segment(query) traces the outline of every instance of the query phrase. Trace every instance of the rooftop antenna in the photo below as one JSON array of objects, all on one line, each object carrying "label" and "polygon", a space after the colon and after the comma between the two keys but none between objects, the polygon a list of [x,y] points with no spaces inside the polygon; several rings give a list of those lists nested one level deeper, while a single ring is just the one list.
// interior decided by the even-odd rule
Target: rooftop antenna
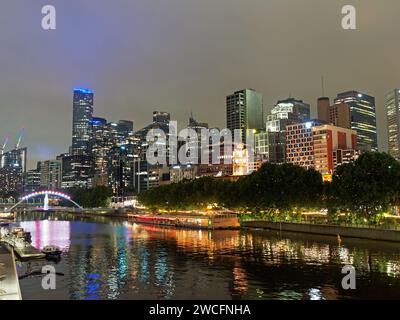
[{"label": "rooftop antenna", "polygon": [[322,74],[321,79],[321,85],[322,93],[322,97],[325,97],[325,86],[324,81],[324,77]]}]

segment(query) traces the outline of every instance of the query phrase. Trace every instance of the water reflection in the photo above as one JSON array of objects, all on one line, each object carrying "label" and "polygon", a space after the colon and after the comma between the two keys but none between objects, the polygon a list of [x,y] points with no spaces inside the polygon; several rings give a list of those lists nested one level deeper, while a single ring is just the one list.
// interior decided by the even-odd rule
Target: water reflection
[{"label": "water reflection", "polygon": [[[344,239],[340,245],[335,238],[263,231],[208,231],[176,229],[105,220],[96,222],[65,216],[63,221],[50,214],[34,221],[24,221],[20,224],[32,234],[33,244],[38,247],[50,244],[55,244],[64,248],[63,260],[56,265],[57,271],[66,274],[58,283],[56,292],[43,292],[40,286],[40,278],[28,278],[20,281],[24,298],[71,299],[263,299],[309,299],[314,300],[352,298],[400,298],[400,250],[397,244],[359,240]],[[357,291],[347,292],[339,288],[342,278],[341,267],[351,263],[357,270]],[[26,265],[21,263],[21,272]]]}]

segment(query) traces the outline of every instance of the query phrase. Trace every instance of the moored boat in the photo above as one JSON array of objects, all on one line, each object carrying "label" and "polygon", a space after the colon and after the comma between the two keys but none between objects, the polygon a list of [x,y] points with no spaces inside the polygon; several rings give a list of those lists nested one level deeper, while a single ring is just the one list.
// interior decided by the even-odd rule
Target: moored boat
[{"label": "moored boat", "polygon": [[41,252],[46,255],[46,257],[54,258],[55,257],[60,257],[62,253],[61,249],[59,247],[51,245],[49,245],[42,248]]}]

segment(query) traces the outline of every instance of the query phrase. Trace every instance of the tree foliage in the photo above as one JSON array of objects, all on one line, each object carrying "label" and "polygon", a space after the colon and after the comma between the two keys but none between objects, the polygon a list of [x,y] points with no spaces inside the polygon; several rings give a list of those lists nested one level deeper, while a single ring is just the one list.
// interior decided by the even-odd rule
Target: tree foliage
[{"label": "tree foliage", "polygon": [[247,211],[252,210],[259,212],[265,210],[275,210],[284,211],[302,207],[312,207],[318,205],[322,190],[322,180],[320,174],[313,170],[306,170],[300,167],[287,164],[281,165],[265,164],[260,170],[247,177],[241,178],[237,183],[210,177],[163,186],[139,194],[139,201],[148,207],[154,209],[189,209],[204,208],[208,205],[216,203],[230,209]]},{"label": "tree foliage", "polygon": [[320,173],[312,169],[308,170],[289,164],[278,165],[268,163],[263,165],[258,171],[235,182],[209,177],[167,185],[144,192],[139,195],[139,202],[152,209],[182,210],[189,209],[203,209],[209,204],[217,203],[223,207],[241,212],[249,212],[273,219],[278,216],[295,217],[303,211],[326,208],[332,221],[344,218],[353,223],[367,222],[372,223],[378,223],[384,212],[393,206],[400,205],[400,163],[387,154],[374,152],[361,155],[354,163],[344,164],[338,167],[333,177],[332,183],[323,183]]},{"label": "tree foliage", "polygon": [[104,186],[101,186],[89,189],[77,188],[70,190],[71,195],[73,200],[83,207],[87,208],[106,207],[109,205],[112,195],[112,193],[110,189]]},{"label": "tree foliage", "polygon": [[383,213],[387,211],[389,207],[399,204],[400,184],[400,163],[389,155],[384,153],[371,153],[362,154],[355,162],[342,165],[338,168],[333,176],[332,184],[327,189],[327,204],[330,214],[335,217],[339,212],[346,213],[350,216],[374,223],[379,221]]}]

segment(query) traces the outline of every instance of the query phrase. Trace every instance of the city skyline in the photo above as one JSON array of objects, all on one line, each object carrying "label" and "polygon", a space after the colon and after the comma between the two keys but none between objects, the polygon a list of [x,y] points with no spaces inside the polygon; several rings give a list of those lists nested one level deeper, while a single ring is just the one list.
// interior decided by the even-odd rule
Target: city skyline
[{"label": "city skyline", "polygon": [[[8,9],[0,13],[5,25],[11,24],[10,31],[4,30],[0,36],[5,48],[0,57],[4,61],[3,78],[0,83],[3,110],[8,116],[0,121],[0,135],[4,136],[10,131],[15,139],[20,126],[25,126],[27,133],[23,143],[29,147],[29,168],[33,167],[36,161],[48,159],[66,151],[69,145],[72,118],[70,114],[71,90],[75,87],[89,87],[97,94],[93,113],[112,121],[127,119],[134,121],[136,131],[151,122],[151,111],[156,110],[168,111],[180,123],[186,123],[192,110],[197,120],[209,122],[211,127],[225,127],[225,98],[229,93],[242,88],[253,88],[262,93],[267,112],[280,100],[291,96],[310,104],[315,117],[317,99],[322,95],[321,74],[325,77],[325,95],[333,100],[340,91],[357,90],[376,97],[379,147],[381,151],[387,151],[386,112],[384,106],[386,93],[400,85],[400,77],[396,75],[397,61],[393,52],[397,52],[398,43],[387,40],[395,37],[395,29],[386,22],[395,17],[396,7],[400,7],[399,2],[391,1],[391,5],[382,6],[369,0],[358,7],[359,17],[357,31],[344,31],[340,25],[340,3],[321,4],[314,0],[299,3],[290,1],[268,4],[256,2],[214,6],[210,1],[186,4],[182,1],[174,0],[168,5],[161,3],[128,3],[118,0],[114,6],[89,0],[82,4],[53,1],[58,11],[58,27],[54,32],[44,32],[35,18],[36,11],[40,15],[40,8],[33,4],[18,0],[7,4]],[[15,23],[12,12],[23,12],[23,19]],[[329,59],[318,50],[318,46],[329,51]],[[286,14],[285,24],[281,24],[279,16]],[[239,15],[245,8],[249,14]],[[280,37],[270,30],[279,30]],[[387,49],[382,57],[382,45]],[[236,16],[233,24],[229,16]],[[238,39],[242,39],[242,46],[238,46]],[[293,51],[299,52],[293,60]],[[375,45],[369,46],[373,38]]]}]

